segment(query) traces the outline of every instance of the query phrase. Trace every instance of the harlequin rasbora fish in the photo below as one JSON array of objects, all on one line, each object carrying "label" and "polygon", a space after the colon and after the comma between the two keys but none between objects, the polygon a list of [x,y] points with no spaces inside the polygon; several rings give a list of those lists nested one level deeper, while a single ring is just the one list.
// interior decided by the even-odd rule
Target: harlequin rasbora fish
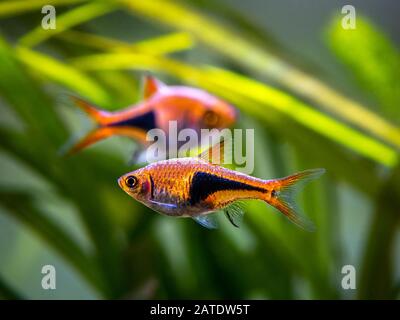
[{"label": "harlequin rasbora fish", "polygon": [[194,129],[198,134],[203,129],[221,129],[229,127],[235,122],[237,115],[236,109],[224,101],[200,89],[183,86],[168,86],[151,76],[146,76],[144,86],[144,101],[120,111],[112,112],[102,110],[79,98],[73,97],[75,103],[97,123],[97,127],[66,152],[72,154],[98,141],[114,135],[127,136],[137,141],[144,147],[150,143],[146,141],[146,135],[149,130],[155,128],[162,129],[167,135],[169,131],[169,120],[177,121],[177,130],[188,128]]},{"label": "harlequin rasbora fish", "polygon": [[222,210],[233,225],[238,227],[243,215],[243,210],[238,204],[237,200],[256,199],[264,201],[279,210],[290,220],[306,230],[313,230],[313,224],[298,213],[293,197],[298,188],[308,181],[316,178],[324,173],[325,169],[313,169],[300,172],[284,178],[268,180],[259,179],[212,163],[203,159],[209,159],[208,150],[198,157],[172,159],[156,162],[122,176],[118,180],[119,186],[130,196],[159,213],[176,217],[190,217],[200,224],[208,228],[217,228],[214,212]]}]

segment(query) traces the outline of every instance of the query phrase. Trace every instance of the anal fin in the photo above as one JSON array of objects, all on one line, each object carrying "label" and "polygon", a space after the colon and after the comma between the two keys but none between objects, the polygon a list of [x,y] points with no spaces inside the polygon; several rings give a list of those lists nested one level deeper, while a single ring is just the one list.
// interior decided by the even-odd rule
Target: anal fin
[{"label": "anal fin", "polygon": [[239,228],[241,223],[243,219],[244,211],[240,202],[235,202],[227,206],[224,210],[224,212],[226,216],[233,226]]}]

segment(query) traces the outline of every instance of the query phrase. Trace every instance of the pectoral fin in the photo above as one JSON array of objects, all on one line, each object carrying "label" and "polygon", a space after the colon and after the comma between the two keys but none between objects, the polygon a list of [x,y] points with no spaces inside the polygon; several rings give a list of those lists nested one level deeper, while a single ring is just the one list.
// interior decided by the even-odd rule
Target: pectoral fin
[{"label": "pectoral fin", "polygon": [[205,215],[200,215],[192,218],[195,220],[195,221],[204,227],[208,228],[209,229],[216,229],[218,228],[218,224],[215,216],[213,215],[215,214],[209,214]]}]

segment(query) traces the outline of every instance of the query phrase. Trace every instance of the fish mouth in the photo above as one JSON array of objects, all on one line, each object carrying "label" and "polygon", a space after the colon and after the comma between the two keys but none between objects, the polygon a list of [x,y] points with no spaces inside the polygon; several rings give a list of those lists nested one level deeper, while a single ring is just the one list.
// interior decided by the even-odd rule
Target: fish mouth
[{"label": "fish mouth", "polygon": [[123,180],[124,182],[123,177],[119,177],[117,181],[119,186],[120,186],[120,188],[124,190],[123,182]]}]

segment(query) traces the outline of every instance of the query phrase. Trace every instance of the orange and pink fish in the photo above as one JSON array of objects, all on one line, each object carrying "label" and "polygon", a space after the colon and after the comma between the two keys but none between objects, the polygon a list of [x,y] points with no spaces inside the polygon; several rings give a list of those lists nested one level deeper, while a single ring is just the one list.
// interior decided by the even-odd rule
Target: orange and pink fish
[{"label": "orange and pink fish", "polygon": [[276,208],[291,221],[303,228],[310,231],[314,228],[312,223],[305,217],[300,215],[294,201],[294,196],[300,187],[309,181],[318,177],[324,173],[325,169],[313,169],[300,172],[283,178],[268,180],[256,178],[221,166],[210,162],[210,152],[221,146],[217,145],[204,152],[198,157],[177,158],[155,162],[139,169],[121,176],[118,180],[119,186],[129,195],[146,206],[161,214],[176,217],[190,217],[203,226],[209,228],[217,228],[217,222],[215,212],[224,211],[225,215],[234,226],[239,227],[244,212],[239,200],[256,199],[261,200]]},{"label": "orange and pink fish", "polygon": [[177,130],[191,128],[199,134],[201,129],[220,129],[227,128],[233,125],[237,118],[238,112],[233,106],[201,89],[184,86],[169,86],[151,76],[146,76],[144,83],[144,101],[120,111],[112,112],[102,110],[79,98],[73,97],[75,104],[94,120],[97,126],[68,150],[67,154],[73,154],[103,139],[116,135],[129,137],[136,141],[144,148],[148,146],[150,142],[145,139],[148,131],[155,128],[161,129],[169,135],[169,121],[176,121]]}]

